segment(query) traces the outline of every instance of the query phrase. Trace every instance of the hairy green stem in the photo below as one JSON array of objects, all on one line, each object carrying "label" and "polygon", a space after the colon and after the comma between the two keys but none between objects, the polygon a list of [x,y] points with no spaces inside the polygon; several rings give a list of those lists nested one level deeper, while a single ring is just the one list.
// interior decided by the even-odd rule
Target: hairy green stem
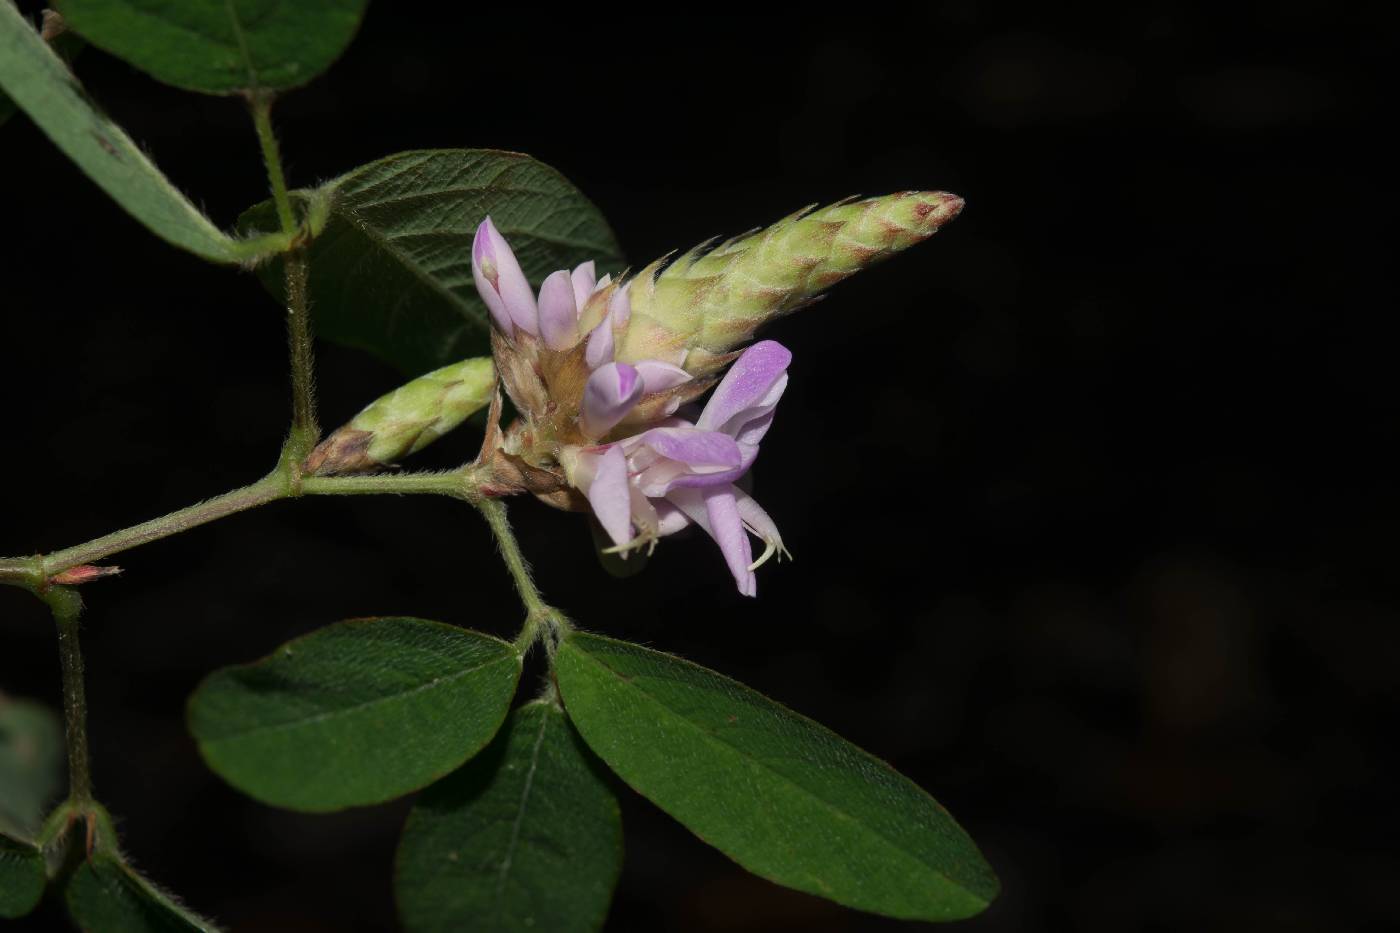
[{"label": "hairy green stem", "polygon": [[[292,387],[292,440],[302,458],[309,453],[320,435],[315,409],[313,337],[309,314],[306,255],[303,246],[295,245],[283,255]],[[250,102],[254,125],[258,136],[276,210],[284,233],[293,237],[297,232],[297,223],[288,192],[278,144],[271,122],[272,94],[254,90]]]},{"label": "hairy green stem", "polygon": [[296,231],[296,223],[289,198],[277,140],[271,124],[271,109],[273,97],[269,92],[253,91],[250,103],[254,124],[259,140],[278,216],[284,233],[290,234]]},{"label": "hairy green stem", "polygon": [[288,496],[287,482],[280,470],[252,484],[158,518],[123,529],[85,543],[43,557],[43,567],[46,578],[78,565],[93,563],[142,544],[168,537],[207,523]]},{"label": "hairy green stem", "polygon": [[[502,558],[512,576],[518,593],[527,610],[527,617],[516,642],[517,648],[523,651],[542,634],[552,635],[556,640],[572,628],[563,613],[548,604],[534,583],[529,565],[522,553],[509,521],[505,504],[497,498],[473,497],[471,502],[483,515],[495,536]],[[546,639],[546,648],[553,654],[553,639]]]},{"label": "hairy green stem", "polygon": [[467,469],[437,473],[377,474],[358,476],[305,476],[301,482],[301,492],[307,495],[369,495],[392,494],[436,494],[465,497],[474,492],[476,480]]},{"label": "hairy green stem", "polygon": [[82,610],[82,599],[76,591],[68,587],[51,587],[42,594],[56,621],[62,673],[64,711],[70,787],[69,800],[84,804],[92,799],[91,778],[86,729],[86,706],[83,661],[79,637],[79,621]]},{"label": "hairy green stem", "polygon": [[120,530],[85,543],[44,556],[0,559],[0,583],[18,586],[41,593],[53,576],[78,565],[93,563],[148,542],[155,541],[248,509],[283,499],[307,495],[438,494],[462,498],[474,496],[479,479],[471,468],[441,473],[412,473],[333,477],[302,477],[289,466],[294,454],[287,453],[278,469],[255,483],[161,517]]},{"label": "hairy green stem", "polygon": [[292,404],[292,418],[291,439],[298,454],[298,464],[309,454],[319,439],[320,431],[316,413],[314,374],[314,346],[309,307],[307,283],[307,262],[304,248],[295,248],[283,256],[288,316],[288,339],[291,370]]}]

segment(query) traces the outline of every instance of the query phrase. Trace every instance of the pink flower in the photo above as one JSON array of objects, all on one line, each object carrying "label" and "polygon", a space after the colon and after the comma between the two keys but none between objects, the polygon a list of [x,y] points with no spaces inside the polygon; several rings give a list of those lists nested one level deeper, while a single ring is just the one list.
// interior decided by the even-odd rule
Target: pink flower
[{"label": "pink flower", "polygon": [[[753,499],[733,484],[750,469],[787,383],[791,352],[774,341],[760,341],[743,352],[717,386],[695,423],[674,416],[683,396],[692,397],[705,387],[681,367],[662,360],[618,361],[613,358],[631,318],[629,284],[612,286],[608,275],[597,281],[593,262],[549,274],[536,297],[504,237],[488,217],[477,229],[472,260],[475,284],[506,344],[498,348],[498,367],[527,424],[533,417],[535,430],[506,433],[511,456],[527,452],[524,438],[557,437],[545,453],[562,468],[561,482],[581,492],[618,550],[625,553],[696,523],[717,542],[742,595],[756,595],[755,568],[785,549],[775,524]],[[577,377],[549,383],[542,374],[563,372],[569,366],[579,366]],[[748,534],[765,542],[764,554],[754,561]],[[585,334],[581,321],[586,307],[594,324]],[[526,461],[547,470],[546,457]],[[577,397],[557,398],[564,390]]]},{"label": "pink flower", "polygon": [[[752,466],[786,385],[791,353],[775,341],[762,341],[748,348],[730,368],[694,424],[672,416],[639,433],[608,444],[566,449],[560,456],[572,484],[584,492],[598,520],[619,549],[635,548],[694,523],[700,526],[717,542],[742,595],[756,595],[755,569],[775,553],[786,551],[776,525],[753,499],[733,484]],[[585,390],[582,422],[616,423],[642,394],[634,389],[637,378],[601,368],[593,374],[607,383],[608,391],[591,395]],[[747,535],[752,534],[766,543],[765,553],[755,562]],[[625,384],[632,387],[625,394],[618,389]]]}]

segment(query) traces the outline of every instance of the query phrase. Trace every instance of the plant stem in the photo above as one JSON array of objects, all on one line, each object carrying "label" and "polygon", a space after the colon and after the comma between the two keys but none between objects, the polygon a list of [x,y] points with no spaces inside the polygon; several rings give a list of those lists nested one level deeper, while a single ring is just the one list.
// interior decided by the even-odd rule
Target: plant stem
[{"label": "plant stem", "polygon": [[[485,497],[474,497],[471,502],[483,515],[495,536],[502,558],[513,578],[518,593],[527,610],[527,617],[516,642],[517,648],[523,652],[541,633],[541,625],[547,625],[547,633],[557,639],[567,633],[571,627],[566,617],[558,610],[546,603],[533,581],[529,566],[523,555],[509,522],[505,505],[501,500]],[[553,654],[553,640],[546,640],[547,651]]]},{"label": "plant stem", "polygon": [[285,282],[288,316],[288,337],[292,393],[292,424],[291,435],[300,456],[297,464],[309,454],[319,438],[320,432],[316,411],[314,376],[314,347],[309,308],[307,281],[307,263],[304,248],[295,248],[284,255]]},{"label": "plant stem", "polygon": [[[302,458],[311,451],[320,433],[315,410],[313,337],[309,316],[306,255],[303,246],[295,245],[283,255],[286,300],[288,315],[288,334],[292,389],[292,439]],[[254,125],[258,136],[275,206],[284,233],[290,236],[297,234],[297,223],[288,193],[278,144],[270,118],[273,94],[254,90],[250,101]]]},{"label": "plant stem", "polygon": [[438,473],[375,474],[360,476],[307,476],[302,479],[301,492],[309,495],[435,494],[466,497],[474,490],[475,480],[467,471],[460,470]]},{"label": "plant stem", "polygon": [[70,786],[69,800],[83,804],[92,800],[91,777],[86,728],[86,706],[83,661],[79,637],[79,621],[82,609],[82,599],[76,591],[68,587],[52,587],[42,594],[56,621],[62,671],[64,711]]},{"label": "plant stem", "polygon": [[296,222],[291,206],[280,156],[279,146],[271,122],[271,109],[273,97],[269,92],[253,91],[250,102],[253,120],[260,144],[278,216],[284,233],[290,234],[296,232]]},{"label": "plant stem", "polygon": [[0,559],[0,584],[14,585],[41,593],[54,575],[81,564],[93,563],[145,543],[158,540],[233,514],[282,499],[308,495],[441,494],[465,499],[474,495],[479,480],[471,468],[441,473],[415,473],[322,477],[293,475],[288,453],[279,468],[257,482],[169,514],[45,556]]},{"label": "plant stem", "polygon": [[136,546],[170,536],[217,519],[286,497],[289,493],[286,477],[279,470],[252,484],[169,514],[54,553],[42,559],[45,579],[74,566],[95,562]]}]

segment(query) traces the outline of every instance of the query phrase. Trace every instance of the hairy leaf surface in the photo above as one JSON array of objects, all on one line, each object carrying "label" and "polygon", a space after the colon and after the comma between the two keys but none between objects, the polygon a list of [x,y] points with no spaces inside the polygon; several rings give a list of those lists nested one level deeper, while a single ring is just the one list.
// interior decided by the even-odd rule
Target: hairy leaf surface
[{"label": "hairy leaf surface", "polygon": [[432,621],[393,617],[340,622],[285,644],[263,660],[214,672],[200,685],[189,702],[188,724],[209,767],[238,789],[269,804],[315,813],[382,802],[421,788],[453,770],[488,743],[499,728],[509,708],[521,670],[521,658],[514,646],[492,637]]},{"label": "hairy leaf surface", "polygon": [[354,38],[368,0],[54,0],[70,27],[92,43],[164,82],[188,90],[212,94],[227,94],[246,89],[284,89],[304,84],[329,67]]},{"label": "hairy leaf surface", "polygon": [[632,644],[574,632],[555,655],[558,684],[569,715],[590,747],[630,785],[746,869],[770,880],[856,908],[906,919],[949,920],[978,914],[995,898],[999,884],[973,842],[940,805],[910,780],[828,730],[732,680],[681,659]]},{"label": "hairy leaf surface", "polygon": [[172,897],[158,888],[117,857],[99,850],[90,855],[76,870],[66,884],[65,901],[70,915],[77,926],[87,933],[217,933],[215,926],[184,908]]},{"label": "hairy leaf surface", "polygon": [[618,802],[560,709],[551,702],[536,701],[517,710],[488,750],[424,792],[409,816],[398,851],[395,887],[401,920],[408,933],[467,930],[504,932],[530,930],[582,933],[601,928],[621,868],[622,838]]}]

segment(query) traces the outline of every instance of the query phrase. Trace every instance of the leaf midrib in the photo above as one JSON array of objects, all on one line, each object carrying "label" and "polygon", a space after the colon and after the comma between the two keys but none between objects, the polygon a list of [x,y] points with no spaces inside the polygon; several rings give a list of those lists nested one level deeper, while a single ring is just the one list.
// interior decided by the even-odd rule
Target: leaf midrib
[{"label": "leaf midrib", "polygon": [[445,687],[469,675],[497,664],[511,661],[513,656],[509,651],[502,656],[419,685],[408,690],[374,698],[349,706],[323,712],[307,717],[267,726],[260,726],[224,733],[215,738],[201,739],[206,744],[211,745],[256,734],[261,734],[309,725],[334,717],[353,714],[362,710],[385,703],[400,700],[434,688]]},{"label": "leaf midrib", "polygon": [[499,922],[504,910],[504,891],[515,851],[518,847],[520,832],[538,764],[540,752],[549,720],[549,713],[546,709],[542,715],[540,727],[531,755],[530,767],[525,779],[516,815],[498,878],[495,894],[496,917]]},{"label": "leaf midrib", "polygon": [[606,662],[583,649],[575,647],[575,651],[609,672],[623,685],[631,688],[651,701],[678,721],[698,733],[710,743],[727,749],[772,775],[785,785],[795,789],[835,815],[883,842],[920,865],[933,872],[958,889],[985,904],[988,900],[951,877],[879,830],[869,826],[850,813],[774,768],[760,759],[752,757],[736,746],[687,717],[653,694],[634,684],[634,678],[619,671]]}]

